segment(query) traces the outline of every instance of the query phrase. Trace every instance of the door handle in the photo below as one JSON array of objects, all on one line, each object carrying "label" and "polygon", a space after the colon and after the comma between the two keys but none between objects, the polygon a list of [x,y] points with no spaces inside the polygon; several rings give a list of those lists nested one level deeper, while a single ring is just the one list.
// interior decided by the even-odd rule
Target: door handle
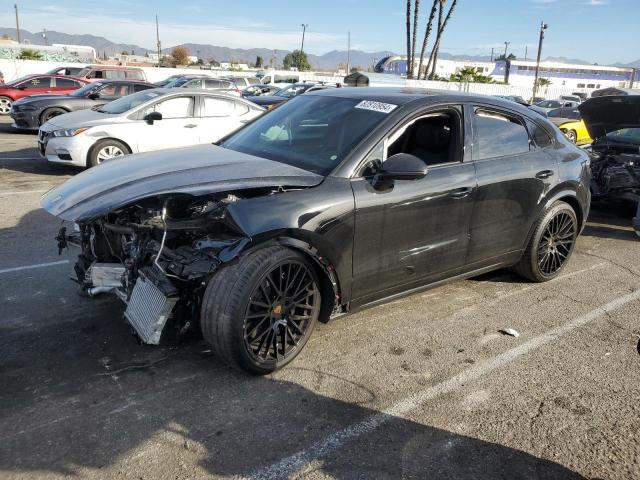
[{"label": "door handle", "polygon": [[195,124],[188,124],[183,127],[185,128],[194,128],[198,126]]},{"label": "door handle", "polygon": [[473,188],[467,187],[462,187],[464,188],[459,188],[452,191],[449,195],[451,197],[455,199],[461,199],[466,197],[471,193],[472,189]]},{"label": "door handle", "polygon": [[550,177],[554,175],[554,172],[551,170],[545,170],[538,172],[535,176],[536,178],[541,179],[545,179]]}]

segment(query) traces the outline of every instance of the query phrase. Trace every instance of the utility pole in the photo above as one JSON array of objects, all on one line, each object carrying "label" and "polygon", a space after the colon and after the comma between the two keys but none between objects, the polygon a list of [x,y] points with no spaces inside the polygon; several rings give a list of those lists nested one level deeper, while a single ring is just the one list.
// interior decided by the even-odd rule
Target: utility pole
[{"label": "utility pole", "polygon": [[543,22],[541,22],[539,41],[536,64],[534,80],[533,93],[531,103],[533,103],[533,101],[536,96],[538,85],[538,79],[541,54],[544,37],[544,32],[549,26]]},{"label": "utility pole", "polygon": [[156,13],[156,29],[157,43],[158,61],[157,68],[160,68],[161,60],[161,44],[159,36],[158,16]]},{"label": "utility pole", "polygon": [[493,62],[494,56],[494,49],[492,46],[491,53],[491,60],[489,61]]},{"label": "utility pole", "polygon": [[350,73],[350,30],[348,33],[348,40],[347,59],[347,70],[346,74],[349,75]]},{"label": "utility pole", "polygon": [[47,29],[43,28],[42,36],[44,41],[44,45],[47,46],[47,41],[46,30]]},{"label": "utility pole", "polygon": [[308,24],[301,24],[301,25],[303,29],[302,36],[302,40],[300,52],[298,70],[302,72],[302,63],[303,55],[304,43],[306,28],[308,28]]},{"label": "utility pole", "polygon": [[511,43],[510,42],[506,42],[506,41],[504,42],[505,46],[504,59],[506,62],[507,58],[507,53],[508,45]]},{"label": "utility pole", "polygon": [[17,4],[14,4],[15,13],[16,25],[16,31],[17,39],[18,43],[21,43],[20,29],[19,25],[19,21],[18,8]]},{"label": "utility pole", "polygon": [[525,54],[524,59],[526,62],[528,55],[528,47],[529,46],[525,45]]}]

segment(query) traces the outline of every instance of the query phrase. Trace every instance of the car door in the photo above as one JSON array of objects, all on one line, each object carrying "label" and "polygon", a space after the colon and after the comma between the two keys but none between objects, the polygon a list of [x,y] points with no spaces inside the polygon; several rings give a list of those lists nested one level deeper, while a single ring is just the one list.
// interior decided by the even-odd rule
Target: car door
[{"label": "car door", "polygon": [[470,229],[469,263],[489,262],[502,256],[524,248],[530,228],[535,219],[537,205],[557,181],[557,162],[545,151],[552,146],[551,136],[544,128],[516,113],[491,106],[475,104],[467,106],[468,116],[472,119],[473,131],[473,156],[478,182],[478,187]]},{"label": "car door", "polygon": [[200,143],[212,143],[246,124],[261,113],[258,109],[252,108],[245,104],[223,96],[207,95],[200,95],[201,104],[198,130]]},{"label": "car door", "polygon": [[[393,132],[371,152],[351,182],[356,204],[353,264],[353,298],[365,303],[427,282],[456,270],[464,265],[469,242],[469,227],[476,187],[475,171],[470,156],[465,155],[466,129],[462,107],[448,106],[429,111],[409,121]],[[395,153],[409,153],[418,156],[429,166],[425,178],[395,181],[390,189],[375,189],[372,179],[381,162]],[[437,146],[428,127],[438,125],[441,114],[449,117],[449,145],[445,153]],[[430,139],[431,145],[426,144],[422,139]],[[414,147],[421,141],[422,147]]]},{"label": "car door", "polygon": [[[142,152],[193,145],[199,144],[198,124],[199,119],[195,118],[195,97],[191,95],[180,95],[157,101],[138,112],[139,118],[136,124],[138,151]],[[155,111],[162,114],[162,119],[151,122],[144,121],[145,115]]]}]

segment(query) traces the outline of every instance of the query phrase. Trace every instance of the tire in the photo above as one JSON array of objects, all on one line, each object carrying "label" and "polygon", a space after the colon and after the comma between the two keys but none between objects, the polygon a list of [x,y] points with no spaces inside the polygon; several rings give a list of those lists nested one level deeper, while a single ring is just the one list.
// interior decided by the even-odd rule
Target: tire
[{"label": "tire", "polygon": [[565,267],[574,249],[578,231],[578,224],[576,214],[572,207],[565,202],[559,201],[553,204],[542,213],[536,223],[533,234],[520,261],[514,268],[517,273],[534,282],[542,282],[550,280],[558,276]]},{"label": "tire", "polygon": [[0,96],[0,115],[8,115],[12,105],[13,101],[11,98],[4,96]]},{"label": "tire", "polygon": [[[292,249],[281,247],[270,247],[253,252],[242,258],[236,263],[222,269],[210,280],[203,297],[200,322],[204,339],[212,346],[213,350],[225,363],[253,374],[262,375],[271,373],[292,361],[301,351],[311,335],[319,316],[322,302],[320,281],[314,267],[304,255]],[[278,290],[284,291],[285,295],[279,295]]]},{"label": "tire", "polygon": [[55,107],[53,108],[49,108],[43,111],[41,115],[40,116],[40,126],[41,126],[52,118],[53,118],[60,115],[68,113],[68,111],[62,108],[59,108]]},{"label": "tire", "polygon": [[565,132],[566,139],[567,138],[571,143],[576,144],[577,144],[577,132],[573,130],[569,130]]},{"label": "tire", "polygon": [[[87,162],[87,167],[91,167],[96,166],[108,159],[129,154],[132,153],[125,144],[115,139],[105,139],[97,142],[91,149],[88,155]],[[110,156],[108,152],[112,153]]]}]

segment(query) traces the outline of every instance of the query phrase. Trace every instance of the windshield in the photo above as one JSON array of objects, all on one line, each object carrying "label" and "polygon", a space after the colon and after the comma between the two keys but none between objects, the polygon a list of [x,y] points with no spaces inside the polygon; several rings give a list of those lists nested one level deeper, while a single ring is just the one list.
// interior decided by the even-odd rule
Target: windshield
[{"label": "windshield", "polygon": [[32,78],[32,75],[26,75],[28,76],[23,76],[13,80],[5,84],[5,85],[9,86],[13,86],[18,84],[19,83],[29,79],[30,78]]},{"label": "windshield", "polygon": [[164,95],[165,94],[154,89],[151,89],[125,96],[104,105],[100,108],[96,110],[99,112],[113,114],[120,114],[128,111],[146,102]]},{"label": "windshield", "polygon": [[307,85],[293,85],[288,87],[283,88],[276,92],[275,95],[280,97],[291,98],[300,94],[307,90]]},{"label": "windshield", "polygon": [[377,110],[367,108],[361,100],[323,96],[299,96],[255,121],[231,136],[220,145],[226,148],[284,163],[323,175],[329,174],[352,150],[360,141],[385,119],[388,114]]},{"label": "windshield", "polygon": [[69,94],[70,96],[77,97],[82,97],[87,95],[98,89],[105,84],[99,82],[96,82],[85,85]]},{"label": "windshield", "polygon": [[83,68],[83,69],[79,71],[76,75],[76,76],[81,77],[86,77],[91,71],[91,69],[89,68]]}]

